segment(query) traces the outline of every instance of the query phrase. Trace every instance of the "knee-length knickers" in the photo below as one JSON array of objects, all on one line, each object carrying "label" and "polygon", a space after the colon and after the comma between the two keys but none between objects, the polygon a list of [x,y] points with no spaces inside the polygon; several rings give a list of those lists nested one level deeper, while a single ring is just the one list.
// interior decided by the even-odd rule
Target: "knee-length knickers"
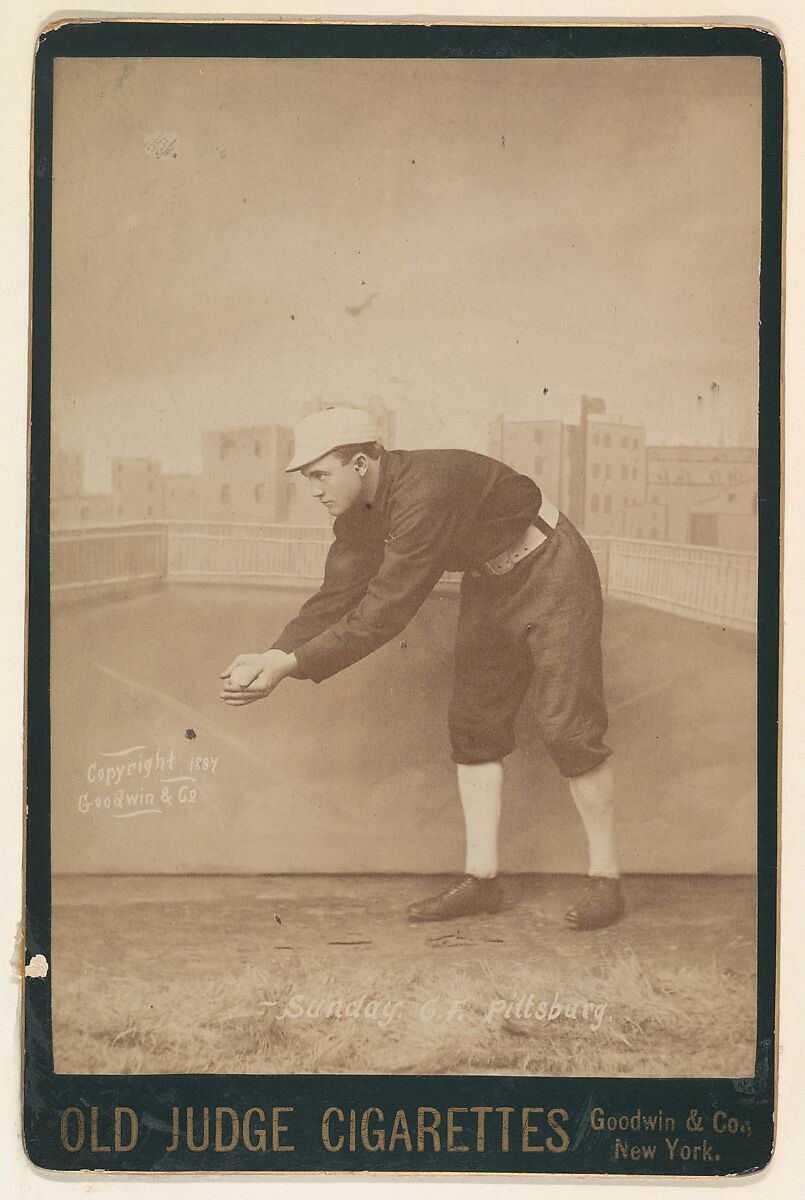
[{"label": "knee-length knickers", "polygon": [[514,721],[529,687],[533,688],[533,708],[540,735],[563,776],[574,777],[599,766],[612,752],[602,741],[608,722],[603,686],[601,642],[603,604],[599,574],[590,548],[569,520],[562,515],[547,541],[504,576],[464,573],[456,644],[454,688],[448,716],[453,760],[467,765],[500,760],[515,748]]}]

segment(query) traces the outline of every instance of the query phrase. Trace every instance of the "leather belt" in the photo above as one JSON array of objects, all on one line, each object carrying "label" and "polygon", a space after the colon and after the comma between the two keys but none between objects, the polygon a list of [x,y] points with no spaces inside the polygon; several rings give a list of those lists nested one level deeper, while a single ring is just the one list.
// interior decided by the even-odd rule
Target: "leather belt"
[{"label": "leather belt", "polygon": [[508,573],[522,560],[545,543],[550,535],[555,530],[560,512],[552,502],[543,497],[538,515],[519,540],[506,550],[470,572],[476,575],[486,574],[498,576]]}]

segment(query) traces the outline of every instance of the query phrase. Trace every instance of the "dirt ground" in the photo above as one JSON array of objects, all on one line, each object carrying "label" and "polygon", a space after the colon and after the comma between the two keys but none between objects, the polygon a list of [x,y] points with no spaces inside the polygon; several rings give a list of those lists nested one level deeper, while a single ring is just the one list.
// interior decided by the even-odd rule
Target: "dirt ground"
[{"label": "dirt ground", "polygon": [[741,1076],[753,1074],[755,1032],[755,882],[750,877],[630,876],[623,882],[629,911],[612,929],[579,934],[565,927],[561,917],[576,895],[580,879],[563,875],[510,876],[505,879],[507,909],[501,914],[438,924],[408,924],[404,906],[443,885],[445,878],[414,876],[306,876],[241,877],[65,876],[54,879],[52,973],[56,1070],[64,1073],[289,1072],[464,1074]]}]

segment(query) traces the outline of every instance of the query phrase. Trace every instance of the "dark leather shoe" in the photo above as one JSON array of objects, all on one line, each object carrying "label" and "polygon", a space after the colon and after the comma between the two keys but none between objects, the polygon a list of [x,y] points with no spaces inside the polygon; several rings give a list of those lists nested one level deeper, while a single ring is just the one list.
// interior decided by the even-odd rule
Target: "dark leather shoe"
[{"label": "dark leather shoe", "polygon": [[625,908],[619,878],[601,877],[590,877],[587,884],[578,901],[565,915],[565,919],[571,927],[577,930],[592,930],[606,927],[617,921],[623,915]]},{"label": "dark leather shoe", "polygon": [[437,895],[409,905],[407,909],[409,920],[414,922],[435,921],[442,921],[485,912],[490,914],[500,910],[502,903],[501,887],[498,877],[484,878],[466,875],[453,885]]}]

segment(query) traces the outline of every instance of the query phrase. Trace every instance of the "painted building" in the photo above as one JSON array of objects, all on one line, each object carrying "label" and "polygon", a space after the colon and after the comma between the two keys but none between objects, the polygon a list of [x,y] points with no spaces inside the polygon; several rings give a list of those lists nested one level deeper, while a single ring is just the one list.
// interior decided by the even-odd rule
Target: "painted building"
[{"label": "painted building", "polygon": [[647,446],[646,451],[647,473],[646,501],[653,505],[665,505],[667,509],[666,541],[683,543],[691,540],[691,513],[707,502],[744,486],[757,495],[757,452],[754,448],[714,446]]},{"label": "painted building", "polygon": [[67,528],[83,525],[107,523],[112,519],[112,503],[110,493],[88,493],[83,491],[84,467],[84,456],[81,450],[65,450],[57,445],[53,448],[51,462],[51,521],[54,528]]},{"label": "painted building", "polygon": [[127,457],[112,459],[112,519],[117,522],[132,522],[154,520],[162,518],[162,474],[160,460],[141,457]]},{"label": "painted building", "polygon": [[622,534],[626,509],[645,500],[646,477],[645,460],[645,430],[640,426],[624,425],[618,417],[606,416],[604,402],[597,398],[583,397],[580,422],[576,425],[554,420],[532,421],[508,421],[499,416],[490,427],[489,453],[536,480],[542,489],[573,522],[591,535]]},{"label": "painted building", "polygon": [[268,425],[202,433],[201,514],[203,520],[265,524],[286,523],[288,519],[292,485],[285,471],[292,452],[291,432],[285,426]]},{"label": "painted building", "polygon": [[589,535],[621,535],[624,527],[625,514],[632,505],[644,503],[646,492],[645,430],[641,426],[625,425],[614,419],[597,416],[582,423],[583,454],[580,470],[583,487],[583,507],[580,526]]},{"label": "painted building", "polygon": [[506,463],[517,471],[536,480],[545,494],[569,517],[576,506],[573,491],[574,476],[578,470],[579,456],[578,429],[557,420],[531,421],[505,421],[501,416],[492,426],[489,451],[492,456]]},{"label": "painted building", "polygon": [[54,528],[70,528],[83,525],[106,524],[112,522],[112,497],[107,493],[83,493],[72,496],[52,497],[52,521]]},{"label": "painted building", "polygon": [[162,511],[165,519],[178,520],[199,520],[202,514],[202,476],[198,474],[185,474],[167,473],[162,476]]},{"label": "painted building", "polygon": [[755,452],[741,448],[675,447],[648,447],[649,480],[646,503],[626,509],[623,533],[626,537],[754,551],[757,547],[757,492]]},{"label": "painted building", "polygon": [[55,446],[52,453],[51,466],[51,496],[55,499],[61,499],[80,496],[83,489],[84,459],[82,450],[68,450]]},{"label": "painted building", "polygon": [[721,548],[757,552],[757,489],[753,481],[744,481],[727,488],[708,500],[701,501],[690,509],[689,540],[692,544],[716,546]]},{"label": "painted building", "polygon": [[623,537],[631,539],[644,540],[651,540],[665,542],[669,541],[668,532],[668,506],[664,504],[653,504],[648,502],[628,506],[624,512]]}]

